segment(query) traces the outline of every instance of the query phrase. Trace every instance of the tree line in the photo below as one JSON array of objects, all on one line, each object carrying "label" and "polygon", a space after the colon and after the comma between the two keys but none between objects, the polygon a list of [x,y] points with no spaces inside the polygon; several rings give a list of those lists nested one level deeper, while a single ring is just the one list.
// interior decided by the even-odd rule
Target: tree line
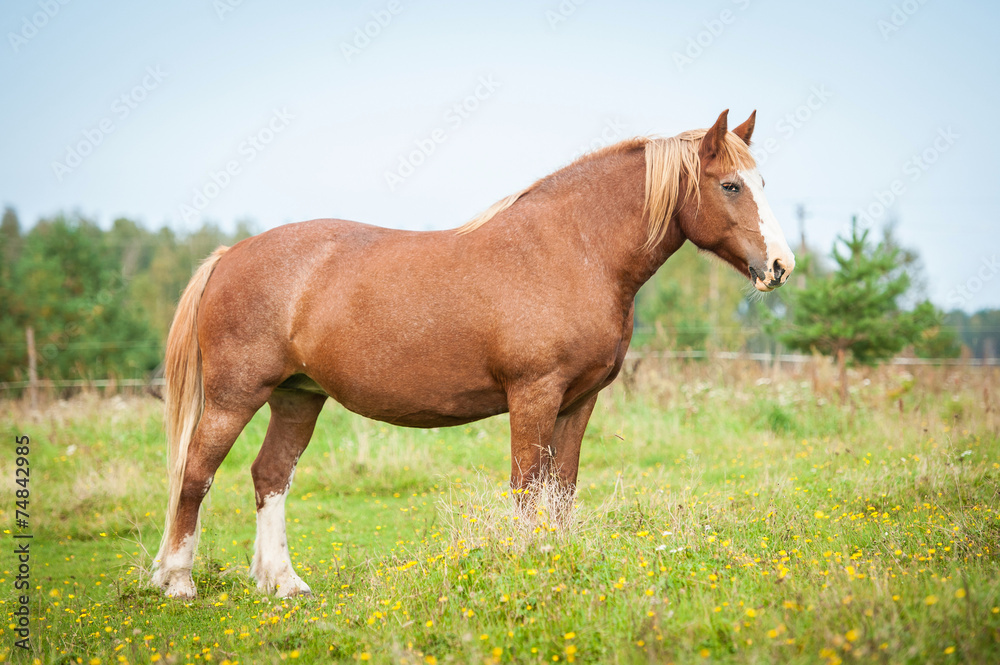
[{"label": "tree line", "polygon": [[81,215],[61,215],[41,219],[25,232],[15,211],[7,207],[0,222],[0,303],[0,382],[27,381],[28,354],[25,330],[33,328],[39,377],[48,380],[145,378],[161,363],[168,329],[178,297],[200,261],[219,244],[231,244],[252,234],[247,224],[240,224],[234,233],[227,233],[210,224],[183,236],[166,227],[153,232],[126,218],[116,219],[107,230]]}]

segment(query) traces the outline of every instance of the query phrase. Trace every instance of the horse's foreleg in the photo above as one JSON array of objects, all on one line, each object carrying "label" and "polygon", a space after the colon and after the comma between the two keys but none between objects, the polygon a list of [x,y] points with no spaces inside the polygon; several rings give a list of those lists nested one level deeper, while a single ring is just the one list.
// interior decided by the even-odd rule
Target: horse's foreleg
[{"label": "horse's foreleg", "polygon": [[262,591],[275,593],[280,597],[310,593],[310,588],[294,571],[289,555],[285,525],[285,499],[290,488],[298,459],[309,443],[316,421],[326,399],[325,395],[284,391],[275,391],[269,400],[271,415],[266,437],[251,470],[255,489],[257,512],[257,534],[251,571]]},{"label": "horse's foreleg", "polygon": [[231,448],[239,434],[255,413],[256,408],[232,410],[207,402],[189,447],[178,504],[153,580],[155,584],[165,588],[167,596],[191,598],[197,596],[191,572],[198,536],[198,520],[201,503],[208,492],[217,469]]},{"label": "horse's foreleg", "polygon": [[551,456],[550,446],[563,391],[554,381],[535,383],[508,391],[508,406],[510,414],[511,444],[511,486],[514,493],[516,515],[520,519],[533,519],[539,490],[544,480],[547,464]]},{"label": "horse's foreleg", "polygon": [[594,394],[576,410],[569,414],[557,418],[554,428],[551,449],[552,453],[551,472],[558,488],[553,494],[554,504],[550,507],[555,523],[565,523],[571,513],[575,498],[579,461],[582,439],[596,403],[598,394]]}]

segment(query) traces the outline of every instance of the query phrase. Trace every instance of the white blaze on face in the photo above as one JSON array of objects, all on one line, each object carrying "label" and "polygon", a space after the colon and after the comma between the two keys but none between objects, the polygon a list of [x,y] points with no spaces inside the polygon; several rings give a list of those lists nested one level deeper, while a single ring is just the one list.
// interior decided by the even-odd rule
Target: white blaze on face
[{"label": "white blaze on face", "polygon": [[754,201],[758,211],[760,232],[764,241],[767,255],[765,267],[766,272],[769,277],[773,276],[773,267],[775,259],[779,260],[786,273],[791,273],[795,266],[794,256],[788,245],[780,226],[769,205],[763,191],[763,181],[757,169],[737,172]]}]

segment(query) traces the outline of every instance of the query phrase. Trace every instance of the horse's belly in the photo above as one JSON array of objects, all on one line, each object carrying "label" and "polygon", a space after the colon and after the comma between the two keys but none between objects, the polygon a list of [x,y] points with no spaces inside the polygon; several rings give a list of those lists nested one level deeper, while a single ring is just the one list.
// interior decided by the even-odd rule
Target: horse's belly
[{"label": "horse's belly", "polygon": [[367,417],[397,425],[422,428],[458,425],[507,412],[506,394],[498,388],[486,385],[473,386],[467,383],[442,381],[440,377],[424,380],[400,380],[399,376],[372,380],[363,376],[342,377],[338,380],[335,376],[310,376],[300,374],[287,379],[279,388],[327,394],[351,411]]},{"label": "horse's belly", "polygon": [[444,398],[431,394],[422,394],[419,390],[404,394],[393,392],[366,395],[352,394],[341,397],[337,400],[350,410],[370,418],[402,426],[423,428],[458,425],[507,412],[506,395],[496,392],[469,392],[457,393]]}]

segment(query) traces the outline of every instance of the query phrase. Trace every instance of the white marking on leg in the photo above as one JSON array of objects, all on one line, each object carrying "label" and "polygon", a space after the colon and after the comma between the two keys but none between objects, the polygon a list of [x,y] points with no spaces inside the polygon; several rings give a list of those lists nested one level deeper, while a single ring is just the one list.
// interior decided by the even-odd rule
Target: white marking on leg
[{"label": "white marking on leg", "polygon": [[265,592],[274,592],[280,597],[312,593],[307,584],[294,572],[288,550],[285,523],[285,500],[287,493],[287,486],[284,491],[271,494],[265,497],[257,514],[257,532],[254,557],[251,571],[258,583],[258,588]]},{"label": "white marking on leg", "polygon": [[195,547],[197,540],[197,535],[193,532],[183,539],[179,547],[165,554],[161,553],[157,561],[157,569],[153,576],[153,583],[166,590],[166,595],[171,597],[194,598],[197,594],[191,573],[193,565]]}]

